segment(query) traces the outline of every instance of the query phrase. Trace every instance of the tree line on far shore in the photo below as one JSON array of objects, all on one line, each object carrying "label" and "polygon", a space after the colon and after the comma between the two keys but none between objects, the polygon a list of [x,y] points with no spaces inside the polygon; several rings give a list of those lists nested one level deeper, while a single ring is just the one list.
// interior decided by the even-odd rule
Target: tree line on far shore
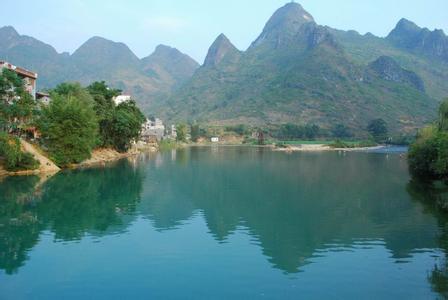
[{"label": "tree line on far shore", "polygon": [[78,83],[62,83],[50,92],[51,102],[47,105],[35,101],[25,89],[23,80],[13,71],[4,69],[0,75],[0,156],[4,157],[6,169],[13,171],[23,169],[36,168],[36,163],[29,154],[21,152],[17,139],[35,129],[42,135],[38,140],[40,145],[59,166],[66,166],[82,162],[90,157],[93,149],[100,147],[113,148],[120,152],[126,152],[130,147],[132,141],[139,138],[141,127],[146,118],[133,100],[116,105],[112,99],[121,93],[120,90],[109,88],[105,82],[95,82],[87,87],[83,87]]}]

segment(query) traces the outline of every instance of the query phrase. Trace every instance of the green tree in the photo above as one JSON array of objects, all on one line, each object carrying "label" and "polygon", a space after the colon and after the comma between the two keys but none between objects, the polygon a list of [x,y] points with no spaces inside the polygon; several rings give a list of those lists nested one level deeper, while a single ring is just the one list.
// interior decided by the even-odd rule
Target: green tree
[{"label": "green tree", "polygon": [[368,132],[372,135],[376,142],[382,142],[386,141],[388,134],[388,130],[386,122],[382,119],[381,118],[379,119],[375,119],[370,122],[367,127]]},{"label": "green tree", "polygon": [[103,81],[101,82],[95,82],[88,86],[87,90],[93,98],[94,102],[94,108],[97,118],[99,125],[99,144],[103,147],[113,146],[113,142],[112,137],[114,135],[113,130],[113,121],[115,109],[115,104],[113,100],[114,97],[120,95],[121,91],[117,89],[112,89],[108,87],[106,83]]},{"label": "green tree", "polygon": [[444,131],[448,131],[448,98],[441,103],[439,110],[438,126],[439,130]]},{"label": "green tree", "polygon": [[20,134],[22,130],[27,128],[33,121],[33,117],[36,112],[36,103],[33,98],[25,89],[24,82],[14,71],[7,69],[3,69],[0,75],[0,128],[7,132],[16,132]]},{"label": "green tree", "polygon": [[336,124],[331,130],[333,137],[338,138],[347,138],[352,137],[352,133],[350,131],[348,127],[343,124]]},{"label": "green tree", "polygon": [[186,142],[187,140],[187,126],[184,124],[178,124],[176,127],[177,136],[176,140],[180,142]]},{"label": "green tree", "polygon": [[410,147],[408,157],[408,161],[411,173],[415,176],[427,179],[448,179],[448,98],[440,105],[439,112],[439,118],[436,125],[426,127],[419,132],[416,140]]},{"label": "green tree", "polygon": [[132,140],[135,140],[139,138],[142,126],[145,120],[145,117],[136,105],[135,101],[128,101],[118,105],[115,109],[112,120],[112,124],[110,134],[111,134],[110,139],[114,147],[119,151],[125,152],[130,148]]},{"label": "green tree", "polygon": [[200,130],[200,126],[197,124],[193,124],[192,126],[191,124],[190,130],[191,134],[191,138],[193,142],[197,142],[199,139],[201,133]]},{"label": "green tree", "polygon": [[11,171],[29,170],[33,170],[39,167],[39,163],[30,153],[22,152],[20,142],[17,137],[11,136],[4,132],[0,132],[0,156],[4,158],[6,170]]},{"label": "green tree", "polygon": [[92,150],[97,143],[97,138],[98,126],[90,95],[81,92],[75,96],[76,93],[69,92],[64,94],[52,93],[52,101],[48,107],[44,107],[42,111],[42,115],[39,122],[39,127],[42,134],[44,144],[48,149],[55,162],[62,167],[74,163],[78,163],[90,157]]}]

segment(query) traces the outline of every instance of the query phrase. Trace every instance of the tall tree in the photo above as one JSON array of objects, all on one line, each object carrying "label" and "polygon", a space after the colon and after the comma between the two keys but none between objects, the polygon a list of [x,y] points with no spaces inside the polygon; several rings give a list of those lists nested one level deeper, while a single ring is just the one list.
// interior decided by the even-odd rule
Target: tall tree
[{"label": "tall tree", "polygon": [[448,98],[447,97],[441,104],[439,108],[439,115],[438,124],[439,130],[444,131],[448,131]]},{"label": "tall tree", "polygon": [[41,118],[39,122],[39,127],[42,133],[43,140],[53,158],[58,165],[65,166],[74,163],[78,163],[90,157],[92,150],[97,143],[97,136],[98,126],[95,113],[91,104],[88,98],[81,98],[71,95],[61,95],[53,92],[52,97],[52,101],[48,107],[43,108]]},{"label": "tall tree", "polygon": [[367,127],[368,132],[370,133],[377,142],[382,142],[386,141],[388,133],[388,130],[386,122],[382,119],[381,118],[379,119],[375,119],[370,122]]},{"label": "tall tree", "polygon": [[140,135],[142,125],[145,121],[145,117],[136,105],[135,101],[128,101],[123,103],[122,103],[116,107],[113,116],[110,137],[114,147],[119,151],[125,152],[130,148],[132,140],[138,139]]},{"label": "tall tree", "polygon": [[176,140],[180,142],[186,142],[187,140],[187,126],[184,124],[179,124],[176,126],[176,130],[177,134]]},{"label": "tall tree", "polygon": [[191,134],[191,139],[193,142],[197,142],[199,140],[200,134],[200,128],[198,124],[196,123],[194,124],[192,124],[190,128]]},{"label": "tall tree", "polygon": [[113,141],[111,140],[113,127],[112,126],[115,108],[115,104],[113,98],[121,94],[121,90],[109,88],[103,80],[102,82],[95,82],[88,86],[87,90],[93,98],[94,102],[94,109],[97,116],[98,121],[99,125],[99,140],[100,145],[104,147],[113,146]]}]

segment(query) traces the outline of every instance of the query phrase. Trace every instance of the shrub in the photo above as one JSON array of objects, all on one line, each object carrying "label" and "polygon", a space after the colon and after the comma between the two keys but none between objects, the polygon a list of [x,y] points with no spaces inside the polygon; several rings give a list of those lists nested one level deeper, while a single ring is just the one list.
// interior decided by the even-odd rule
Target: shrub
[{"label": "shrub", "polygon": [[20,142],[17,137],[11,137],[4,133],[0,133],[0,156],[4,157],[5,161],[5,167],[7,171],[33,170],[39,168],[39,162],[29,153],[23,152],[21,151]]},{"label": "shrub", "polygon": [[432,178],[432,179],[442,177],[448,175],[447,159],[448,159],[447,151],[446,147],[448,142],[448,138],[447,133],[439,132],[436,127],[432,126],[423,129],[419,134],[416,141],[411,146],[409,150],[408,159],[409,167],[412,175],[419,177]]}]

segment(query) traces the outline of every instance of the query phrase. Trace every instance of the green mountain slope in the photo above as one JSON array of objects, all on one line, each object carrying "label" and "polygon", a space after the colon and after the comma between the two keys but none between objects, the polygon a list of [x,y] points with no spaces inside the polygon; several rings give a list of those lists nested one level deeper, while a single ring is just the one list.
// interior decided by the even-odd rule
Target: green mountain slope
[{"label": "green mountain slope", "polygon": [[14,28],[9,26],[0,28],[0,60],[5,60],[17,65],[34,71],[39,74],[38,89],[51,88],[64,81],[76,81],[86,85],[94,81],[104,80],[115,88],[122,89],[125,93],[129,93],[139,100],[140,105],[148,112],[154,99],[169,94],[191,77],[194,72],[199,66],[193,59],[175,49],[164,46],[159,46],[154,53],[140,60],[125,44],[115,42],[99,37],[93,37],[87,41],[71,55],[66,53],[60,54],[52,47],[31,37],[19,35]]},{"label": "green mountain slope", "polygon": [[[167,100],[158,102],[157,110],[170,120],[197,121],[218,124],[248,123],[261,125],[265,124],[290,122],[297,123],[315,123],[327,128],[342,122],[358,132],[364,129],[369,121],[374,118],[384,118],[392,129],[410,131],[433,118],[437,101],[426,94],[423,81],[416,73],[402,67],[399,62],[389,57],[376,61],[382,55],[373,55],[366,60],[353,55],[354,50],[349,48],[333,30],[316,24],[311,15],[298,4],[290,3],[279,9],[267,23],[262,33],[246,52],[238,52],[227,39],[218,38],[211,47],[205,63],[195,74],[190,81]],[[231,49],[233,59],[227,59],[218,53],[226,53]],[[218,61],[214,64],[206,63],[210,61]]]}]

